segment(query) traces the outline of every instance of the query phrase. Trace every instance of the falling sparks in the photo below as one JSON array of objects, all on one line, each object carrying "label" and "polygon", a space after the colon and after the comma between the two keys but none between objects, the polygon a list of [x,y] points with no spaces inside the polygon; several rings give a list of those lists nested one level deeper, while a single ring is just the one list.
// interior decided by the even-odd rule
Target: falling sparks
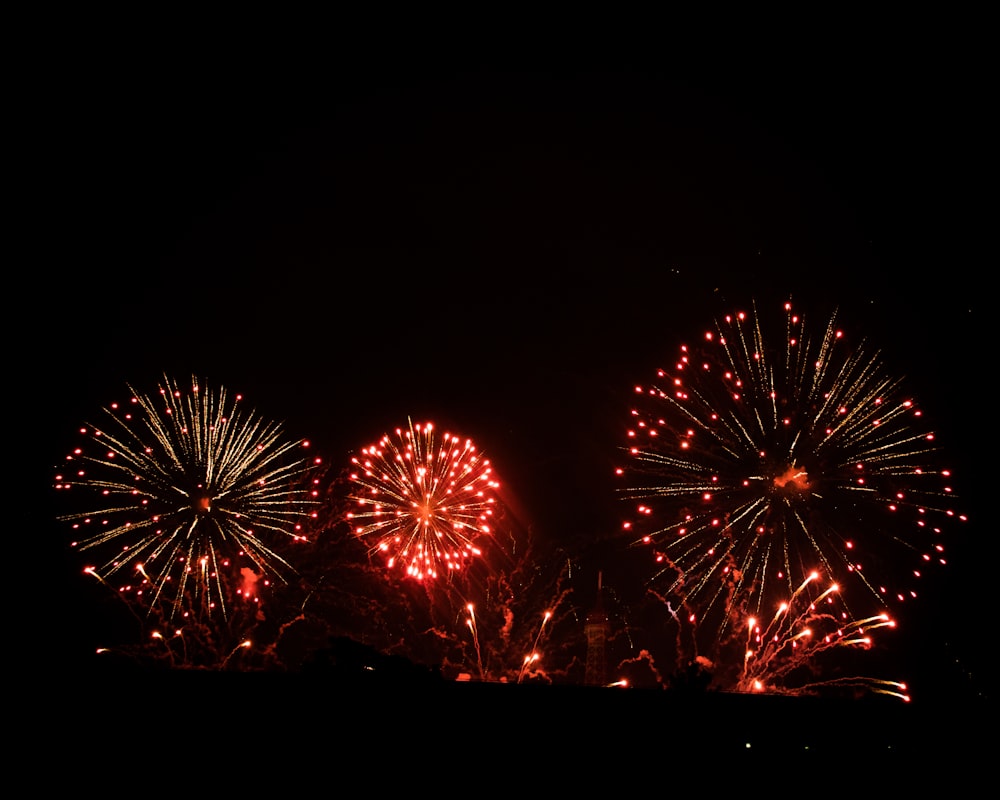
[{"label": "falling sparks", "polygon": [[810,596],[810,588],[821,577],[815,572],[808,576],[787,601],[781,602],[770,620],[762,622],[752,617],[746,621],[746,640],[742,673],[736,686],[736,691],[754,693],[814,693],[835,688],[842,689],[848,687],[895,695],[908,702],[904,684],[865,677],[819,679],[813,678],[819,655],[834,648],[870,649],[873,645],[873,632],[882,628],[895,628],[895,623],[885,612],[859,620],[851,619],[839,602],[840,586],[832,584],[815,596]]}]

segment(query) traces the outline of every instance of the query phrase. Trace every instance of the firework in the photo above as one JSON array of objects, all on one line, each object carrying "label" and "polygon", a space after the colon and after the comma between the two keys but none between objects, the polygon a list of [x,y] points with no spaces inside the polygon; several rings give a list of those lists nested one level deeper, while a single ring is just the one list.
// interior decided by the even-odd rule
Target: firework
[{"label": "firework", "polygon": [[383,554],[390,569],[398,567],[418,580],[433,579],[460,568],[482,553],[478,540],[492,535],[498,483],[494,478],[490,464],[477,450],[473,442],[447,433],[437,436],[432,423],[414,425],[411,421],[406,429],[396,429],[395,435],[384,435],[377,444],[362,448],[360,456],[352,459],[350,500],[356,509],[347,515],[356,535],[368,543],[370,553]]},{"label": "firework", "polygon": [[[518,683],[565,683],[579,664],[575,654],[583,643],[578,611],[571,602],[572,591],[568,586],[572,563],[555,552],[549,553],[539,564],[535,548],[528,543],[521,557],[509,561],[494,551],[495,560],[504,562],[504,569],[492,570],[481,560],[433,595],[432,617],[441,618],[434,628],[440,643],[448,645],[441,661],[446,673],[457,672],[484,681]],[[469,635],[464,638],[455,635],[461,631],[444,616],[455,617],[464,618]],[[476,569],[485,574],[478,576],[471,575]]]},{"label": "firework", "polygon": [[[538,538],[513,515],[488,466],[467,442],[435,432],[432,426],[412,424],[376,446],[368,447],[332,482],[316,528],[314,556],[302,565],[303,576],[291,590],[305,592],[301,605],[303,623],[324,629],[326,638],[345,637],[364,642],[378,651],[438,669],[445,678],[515,683],[567,682],[571,672],[582,664],[576,653],[582,643],[582,629],[570,598],[574,564],[569,554],[546,538]],[[407,535],[439,560],[412,562],[405,551]],[[458,535],[461,547],[446,552],[429,549]],[[438,511],[425,517],[413,505],[419,500]],[[432,471],[438,473],[439,492],[433,492]]]},{"label": "firework", "polygon": [[[529,676],[538,671],[537,667],[533,668],[542,658],[539,646],[547,622],[552,618],[553,614],[552,610],[546,610],[543,615],[530,651],[524,655],[517,677],[516,682],[521,683]],[[467,623],[473,638],[479,676],[482,681],[488,677],[483,665],[482,651],[480,646],[478,629],[476,623],[474,605],[470,603],[466,606],[469,614]],[[508,615],[509,621],[513,615]]]},{"label": "firework", "polygon": [[[817,569],[847,584],[862,585],[865,597],[875,596],[878,606],[915,596],[917,579],[935,563],[945,563],[941,528],[953,516],[949,471],[937,468],[934,435],[899,380],[886,376],[879,353],[849,346],[833,315],[815,337],[787,302],[781,332],[770,336],[755,311],[724,316],[697,346],[682,346],[674,368],[659,370],[653,385],[636,387],[638,402],[628,434],[629,467],[618,471],[630,482],[621,495],[635,503],[636,517],[624,523],[634,542],[652,547],[659,567],[656,581],[719,639],[741,620],[774,607]],[[897,564],[910,564],[902,574]]]},{"label": "firework", "polygon": [[735,687],[738,692],[812,693],[849,687],[882,694],[891,694],[908,702],[905,683],[855,676],[813,680],[820,654],[836,648],[869,649],[873,646],[872,632],[880,628],[892,628],[896,625],[885,612],[863,619],[852,619],[844,610],[836,608],[840,587],[833,583],[811,600],[808,591],[820,575],[814,571],[795,591],[789,600],[780,604],[771,620],[764,625],[751,616],[746,622],[747,637],[742,672]]},{"label": "firework", "polygon": [[315,494],[305,475],[318,461],[301,454],[309,442],[284,440],[281,426],[241,407],[242,397],[224,390],[208,391],[194,378],[189,391],[182,391],[175,381],[165,376],[157,394],[145,395],[134,391],[129,403],[105,407],[103,423],[82,427],[84,442],[71,453],[55,483],[58,490],[76,495],[80,489],[96,494],[100,502],[90,510],[64,515],[81,537],[73,544],[82,551],[108,552],[107,561],[85,570],[104,582],[120,582],[119,591],[151,609],[168,605],[170,617],[195,610],[226,616],[231,599],[257,600],[259,587],[294,572],[272,542],[302,539],[302,524],[309,517]]}]

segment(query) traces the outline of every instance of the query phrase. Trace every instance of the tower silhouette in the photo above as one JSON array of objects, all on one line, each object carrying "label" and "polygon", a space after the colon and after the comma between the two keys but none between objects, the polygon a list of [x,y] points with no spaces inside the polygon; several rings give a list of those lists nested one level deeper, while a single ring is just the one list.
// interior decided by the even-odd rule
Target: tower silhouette
[{"label": "tower silhouette", "polygon": [[606,641],[609,629],[609,622],[603,606],[602,589],[602,573],[598,572],[598,588],[596,604],[586,617],[585,626],[585,633],[587,640],[587,652],[585,674],[585,684],[605,686],[607,682]]}]

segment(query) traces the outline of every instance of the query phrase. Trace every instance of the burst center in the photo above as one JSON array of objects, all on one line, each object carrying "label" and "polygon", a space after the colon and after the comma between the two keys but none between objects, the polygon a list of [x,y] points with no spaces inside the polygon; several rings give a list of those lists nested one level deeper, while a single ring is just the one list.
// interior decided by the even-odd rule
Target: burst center
[{"label": "burst center", "polygon": [[773,485],[775,489],[790,494],[798,495],[806,493],[810,491],[811,485],[807,471],[802,467],[797,466],[793,463],[773,478]]}]

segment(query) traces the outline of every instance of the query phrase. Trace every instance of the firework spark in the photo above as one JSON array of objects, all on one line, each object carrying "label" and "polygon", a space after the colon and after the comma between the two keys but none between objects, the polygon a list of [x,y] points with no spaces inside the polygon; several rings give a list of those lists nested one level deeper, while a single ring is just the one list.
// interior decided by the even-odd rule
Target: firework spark
[{"label": "firework spark", "polygon": [[357,508],[347,515],[356,535],[369,543],[370,552],[384,555],[390,568],[400,567],[410,576],[421,580],[434,578],[460,568],[482,553],[477,540],[492,535],[498,482],[494,479],[490,462],[478,453],[473,442],[447,433],[437,437],[432,423],[414,425],[411,421],[406,429],[396,429],[395,436],[386,435],[376,444],[363,448],[359,457],[352,458],[350,499]]},{"label": "firework spark", "polygon": [[526,675],[530,674],[532,665],[540,661],[541,655],[539,647],[546,624],[552,616],[552,612],[547,610],[543,615],[542,620],[532,646],[530,653],[526,654],[523,661],[522,667],[518,675],[517,682],[520,683],[524,680]]},{"label": "firework spark", "polygon": [[[771,339],[756,313],[725,315],[697,346],[682,346],[674,368],[660,370],[653,385],[635,387],[639,401],[628,432],[630,467],[617,471],[630,482],[621,495],[636,503],[637,518],[624,522],[635,543],[653,546],[659,566],[658,580],[721,639],[728,628],[777,604],[817,569],[845,583],[861,584],[880,606],[916,595],[916,581],[932,564],[945,562],[941,526],[959,515],[953,511],[949,472],[932,465],[937,446],[915,402],[903,392],[900,380],[885,376],[879,353],[849,347],[833,316],[815,338],[787,303],[783,331]],[[901,577],[896,565],[909,558],[910,571]]]},{"label": "firework spark", "polygon": [[[535,563],[530,545],[524,552],[524,556],[501,571],[489,571],[482,560],[434,593],[433,610],[443,616],[447,610],[456,607],[461,598],[476,597],[476,603],[466,601],[464,608],[468,615],[465,621],[471,635],[464,642],[454,636],[451,624],[438,624],[435,628],[442,644],[452,643],[441,663],[450,671],[475,675],[481,681],[520,683],[565,683],[578,665],[574,654],[582,642],[577,609],[572,605],[568,577],[571,564],[553,552],[543,565]],[[486,574],[471,577],[474,568]]]},{"label": "firework spark", "polygon": [[135,393],[127,404],[106,407],[104,424],[83,426],[84,442],[67,457],[64,469],[55,479],[56,489],[76,495],[78,488],[98,494],[101,503],[91,510],[62,515],[82,537],[73,544],[81,550],[112,550],[104,564],[86,570],[104,582],[125,577],[119,591],[152,609],[162,604],[169,606],[169,616],[195,611],[228,615],[227,602],[236,597],[256,602],[258,585],[294,572],[286,560],[276,552],[271,540],[302,539],[302,524],[309,517],[316,493],[305,475],[319,460],[295,454],[309,443],[284,441],[281,426],[239,407],[242,398],[223,389],[207,392],[195,378],[189,392],[182,391],[176,381],[165,376],[157,395]]},{"label": "firework spark", "polygon": [[851,619],[846,611],[837,609],[839,586],[833,583],[812,600],[808,593],[811,585],[821,577],[814,571],[795,591],[789,600],[780,604],[771,620],[765,626],[752,616],[746,622],[747,637],[742,673],[735,687],[738,692],[817,693],[824,689],[852,687],[881,694],[890,694],[908,701],[905,684],[858,676],[820,680],[811,680],[818,667],[817,659],[823,652],[837,648],[870,649],[873,645],[872,632],[880,628],[896,626],[886,612],[858,620]]}]

